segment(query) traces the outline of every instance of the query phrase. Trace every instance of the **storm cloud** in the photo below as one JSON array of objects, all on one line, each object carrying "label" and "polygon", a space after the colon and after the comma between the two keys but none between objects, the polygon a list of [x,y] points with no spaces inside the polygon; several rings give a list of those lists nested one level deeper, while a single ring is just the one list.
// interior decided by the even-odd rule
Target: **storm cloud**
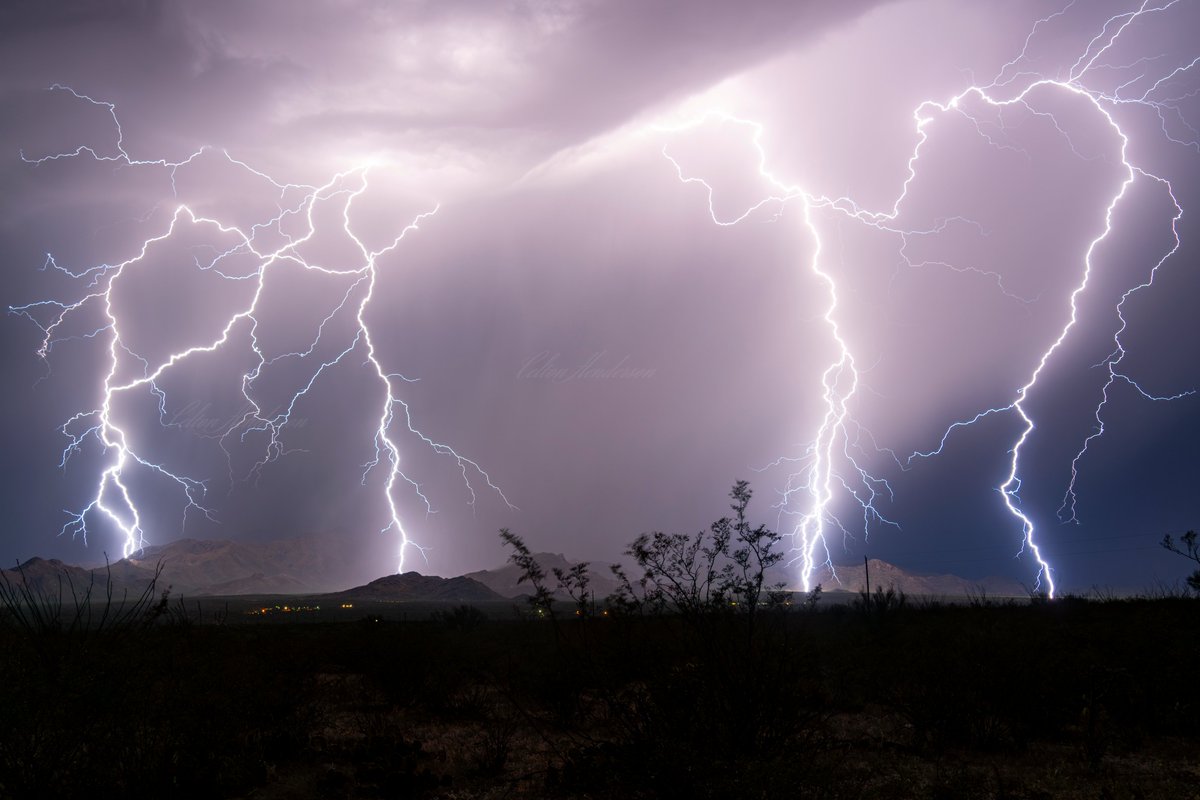
[{"label": "storm cloud", "polygon": [[[1011,402],[1067,319],[1089,245],[1105,230],[1107,200],[1122,186],[1121,137],[1086,100],[1043,89],[1003,115],[970,98],[917,131],[913,109],[989,79],[1026,48],[1021,68],[1061,79],[1119,4],[1087,4],[1028,32],[1054,9],[1033,3],[884,3],[317,3],[235,3],[9,4],[0,14],[0,176],[5,305],[79,296],[81,284],[44,265],[48,254],[73,269],[130,258],[144,240],[164,232],[177,203],[245,227],[272,215],[279,189],[229,162],[223,153],[281,181],[318,185],[369,160],[369,186],[352,205],[356,233],[381,248],[417,214],[441,206],[379,264],[379,284],[367,315],[384,366],[413,380],[402,388],[416,427],[480,464],[518,511],[473,477],[474,505],[457,462],[405,433],[402,460],[436,513],[403,485],[396,493],[407,530],[427,551],[418,570],[453,575],[502,561],[496,529],[510,526],[537,548],[604,562],[644,529],[693,530],[722,515],[733,479],[751,479],[761,519],[786,527],[780,493],[825,410],[822,377],[838,350],[828,324],[829,287],[809,269],[816,248],[838,291],[837,322],[862,375],[847,439],[861,464],[888,483],[869,531],[852,494],[840,491],[831,513],[847,528],[830,536],[834,561],[881,557],[913,569],[1033,579],[1029,558],[1015,559],[1022,533],[997,492],[1021,421],[1005,413],[953,434],[939,459],[907,458],[936,446],[950,423]],[[1066,586],[1142,586],[1173,571],[1154,544],[1162,533],[1196,525],[1196,398],[1154,403],[1125,381],[1111,387],[1105,432],[1080,463],[1078,524],[1059,523],[1073,456],[1094,428],[1122,294],[1143,281],[1172,244],[1170,195],[1149,178],[1136,180],[1115,210],[1074,328],[1027,401],[1037,427],[1023,456],[1021,499]],[[147,538],[269,538],[322,534],[361,554],[364,577],[392,558],[378,472],[367,475],[380,389],[352,362],[330,371],[304,397],[284,438],[291,451],[250,480],[232,479],[211,434],[245,411],[237,386],[251,362],[244,342],[169,375],[164,431],[151,393],[121,408],[145,449],[208,481],[215,522],[183,511],[178,493],[143,484]],[[85,505],[104,455],[91,446],[59,470],[62,421],[96,403],[107,345],[88,318],[42,362],[37,327],[10,315],[5,340],[6,558],[43,554],[93,562],[120,545],[100,521],[84,543],[58,534],[67,510]],[[184,225],[125,283],[116,302],[139,353],[155,359],[214,334],[247,289],[195,271],[196,254],[229,245],[211,232]],[[1128,357],[1120,369],[1153,395],[1175,395],[1199,384],[1194,227],[1184,214],[1180,249],[1126,308]],[[1182,101],[1178,118],[1115,107],[1135,162],[1170,179],[1183,208],[1196,207],[1195,102]],[[1146,55],[1149,75],[1165,75],[1196,57],[1185,34],[1197,9],[1186,4],[1134,28],[1093,79],[1098,91],[1115,91]],[[262,300],[264,348],[303,347],[346,283],[279,271]],[[712,109],[760,123],[767,170],[817,197],[852,197],[866,209],[887,210],[904,193],[895,218],[905,237],[820,206],[807,225],[799,202],[769,203],[737,225],[720,226],[772,193],[750,127],[704,113]],[[56,83],[117,107],[125,150],[136,160],[200,158],[174,171],[77,158],[32,165],[23,159],[88,147],[115,154],[117,130],[106,109],[49,86]],[[353,259],[336,201],[322,205],[307,257],[333,265]],[[286,402],[299,375],[279,373],[260,387],[268,407]],[[330,323],[330,342],[354,333],[341,318]],[[1195,75],[1181,72],[1170,95],[1184,97]],[[910,176],[910,157],[924,134],[920,163]]]}]

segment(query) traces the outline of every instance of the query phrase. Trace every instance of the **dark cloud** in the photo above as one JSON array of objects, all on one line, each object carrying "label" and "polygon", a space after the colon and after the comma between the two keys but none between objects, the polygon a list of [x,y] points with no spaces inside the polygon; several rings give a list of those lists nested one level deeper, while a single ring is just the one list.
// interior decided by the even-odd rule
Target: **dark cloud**
[{"label": "dark cloud", "polygon": [[355,141],[372,148],[437,146],[484,155],[516,149],[535,159],[621,123],[648,106],[669,101],[808,41],[874,5],[864,1],[847,3],[760,3],[748,10],[720,2],[643,4],[639,3],[325,3],[308,6],[302,14],[289,3],[122,3],[99,11],[89,3],[49,9],[23,4],[8,9],[2,52],[8,89],[64,83],[118,103],[135,139],[153,150],[167,137],[185,145],[215,143],[242,151],[284,146],[307,158],[312,148],[328,149],[330,138]]}]

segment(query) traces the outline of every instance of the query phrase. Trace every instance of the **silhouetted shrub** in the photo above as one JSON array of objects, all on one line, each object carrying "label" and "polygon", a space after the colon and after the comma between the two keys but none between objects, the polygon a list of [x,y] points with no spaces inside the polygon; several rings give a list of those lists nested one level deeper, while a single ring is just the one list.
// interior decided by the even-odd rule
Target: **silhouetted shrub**
[{"label": "silhouetted shrub", "polygon": [[[1160,545],[1164,548],[1200,565],[1200,542],[1196,531],[1188,531],[1181,536],[1179,542],[1175,541],[1171,535],[1165,535]],[[1187,579],[1187,583],[1194,593],[1200,594],[1200,569],[1196,569]]]}]

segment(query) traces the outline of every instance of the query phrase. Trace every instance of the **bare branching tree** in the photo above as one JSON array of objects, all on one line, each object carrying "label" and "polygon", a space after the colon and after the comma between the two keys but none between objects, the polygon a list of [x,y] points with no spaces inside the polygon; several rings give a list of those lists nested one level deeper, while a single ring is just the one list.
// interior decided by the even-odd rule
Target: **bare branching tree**
[{"label": "bare branching tree", "polygon": [[591,604],[589,600],[588,587],[590,582],[589,567],[589,562],[581,562],[565,570],[558,567],[551,568],[557,582],[557,588],[568,595],[576,606],[577,616],[586,617],[591,615]]},{"label": "bare branching tree", "polygon": [[513,551],[509,558],[509,562],[517,566],[521,573],[517,584],[528,582],[533,590],[528,602],[535,611],[553,618],[553,592],[547,587],[545,571],[519,536],[505,528],[500,530],[500,537]]},{"label": "bare branching tree", "polygon": [[[1165,535],[1160,545],[1166,549],[1200,565],[1200,542],[1196,531],[1192,530],[1181,535],[1177,542],[1171,535]],[[1196,569],[1187,579],[1188,586],[1195,592],[1200,594],[1200,569]]]}]

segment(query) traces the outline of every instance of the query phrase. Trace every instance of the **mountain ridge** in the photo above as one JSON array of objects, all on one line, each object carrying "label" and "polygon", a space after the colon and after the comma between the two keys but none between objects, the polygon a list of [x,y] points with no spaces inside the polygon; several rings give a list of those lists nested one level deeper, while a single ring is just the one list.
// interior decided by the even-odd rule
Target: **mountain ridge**
[{"label": "mountain ridge", "polygon": [[[133,557],[91,570],[55,559],[31,558],[14,569],[0,571],[11,585],[25,583],[42,594],[83,593],[90,585],[94,594],[107,592],[111,580],[113,596],[139,596],[162,566],[156,589],[170,589],[173,596],[302,595],[332,595],[398,601],[420,599],[454,602],[486,602],[532,594],[529,584],[520,582],[520,569],[510,563],[449,578],[409,573],[386,575],[361,585],[351,575],[347,558],[336,549],[310,538],[257,543],[216,540],[183,539],[147,548]],[[1018,581],[993,577],[973,581],[951,574],[920,574],[877,559],[868,560],[871,588],[892,588],[914,596],[964,596],[1023,597],[1029,593]],[[810,582],[828,591],[860,592],[865,588],[868,569],[861,564],[817,569]],[[591,569],[589,589],[599,601],[614,592],[618,586],[602,564]],[[556,585],[552,569],[568,570],[576,564],[561,553],[540,552],[533,556],[547,573],[547,586]],[[768,575],[768,583],[781,583],[795,591],[800,590],[784,569],[774,568]]]},{"label": "mountain ridge", "polygon": [[447,578],[423,575],[414,571],[384,576],[361,586],[331,594],[334,599],[393,602],[416,601],[450,602],[457,603],[493,602],[507,599],[486,586],[466,576]]}]

